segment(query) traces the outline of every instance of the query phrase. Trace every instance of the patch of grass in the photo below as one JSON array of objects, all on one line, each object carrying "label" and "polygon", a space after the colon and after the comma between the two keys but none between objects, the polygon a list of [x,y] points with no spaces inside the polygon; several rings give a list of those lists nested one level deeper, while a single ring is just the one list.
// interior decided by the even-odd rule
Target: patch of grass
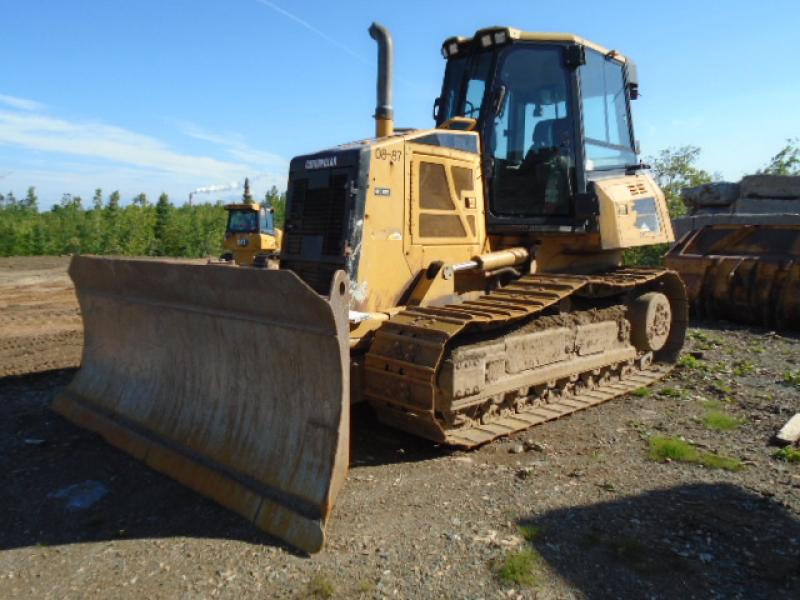
[{"label": "patch of grass", "polygon": [[639,397],[646,397],[650,395],[651,391],[649,388],[644,387],[640,387],[630,392],[632,396],[633,395]]},{"label": "patch of grass", "polygon": [[733,374],[738,377],[745,376],[754,373],[755,367],[751,362],[744,360],[738,360],[734,364]]},{"label": "patch of grass", "polygon": [[792,463],[800,463],[800,449],[794,448],[790,446],[786,446],[773,454],[774,457],[780,460]]},{"label": "patch of grass", "polygon": [[657,393],[662,396],[678,398],[682,397],[682,391],[676,388],[666,387],[661,389]]},{"label": "patch of grass", "polygon": [[796,387],[800,387],[800,369],[793,371],[788,371],[784,372],[783,377],[783,382],[787,384],[792,385]]},{"label": "patch of grass", "polygon": [[713,399],[704,399],[699,402],[703,407],[709,410],[721,410],[725,406],[724,403],[719,400]]},{"label": "patch of grass", "polygon": [[689,330],[688,336],[699,343],[698,345],[704,349],[709,349],[714,346],[719,346],[723,343],[721,339],[705,332],[697,330]]},{"label": "patch of grass", "polygon": [[713,389],[717,392],[724,395],[729,395],[733,393],[733,389],[731,385],[727,383],[720,381],[715,381],[712,385]]},{"label": "patch of grass", "polygon": [[540,528],[538,526],[530,524],[524,524],[519,526],[519,533],[526,541],[531,542],[539,538],[542,533]]},{"label": "patch of grass", "polygon": [[747,422],[743,419],[735,417],[726,412],[721,410],[714,409],[708,411],[704,417],[703,422],[709,428],[718,431],[727,431],[735,429]]},{"label": "patch of grass", "polygon": [[708,468],[722,469],[736,472],[742,468],[741,462],[734,458],[718,455],[714,453],[702,452],[686,442],[677,438],[667,438],[654,436],[649,439],[649,458],[654,461],[663,462],[671,461],[702,465]]},{"label": "patch of grass", "polygon": [[679,366],[687,369],[698,370],[705,370],[706,366],[701,360],[690,354],[685,354],[680,357],[678,363]]},{"label": "patch of grass", "polygon": [[355,588],[355,592],[360,596],[368,596],[374,594],[376,588],[376,584],[372,581],[367,579],[363,579],[358,582]]},{"label": "patch of grass", "polygon": [[322,573],[317,573],[310,580],[307,588],[308,596],[312,598],[325,599],[329,599],[333,597],[335,590],[333,583]]},{"label": "patch of grass", "polygon": [[497,567],[496,573],[499,580],[504,584],[528,587],[534,586],[538,580],[537,576],[541,559],[540,555],[534,550],[529,547],[507,554],[502,561]]}]

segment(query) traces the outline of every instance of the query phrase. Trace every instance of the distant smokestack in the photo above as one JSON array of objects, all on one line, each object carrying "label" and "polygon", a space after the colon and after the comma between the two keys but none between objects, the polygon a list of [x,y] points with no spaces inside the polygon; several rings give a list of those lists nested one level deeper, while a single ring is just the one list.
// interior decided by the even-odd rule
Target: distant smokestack
[{"label": "distant smokestack", "polygon": [[191,194],[220,192],[225,191],[236,190],[240,187],[238,182],[232,182],[229,184],[214,185],[197,188]]},{"label": "distant smokestack", "polygon": [[375,39],[378,45],[377,103],[374,116],[376,120],[376,137],[391,136],[394,132],[392,97],[393,63],[393,43],[391,35],[387,29],[374,21],[369,29],[370,36]]}]

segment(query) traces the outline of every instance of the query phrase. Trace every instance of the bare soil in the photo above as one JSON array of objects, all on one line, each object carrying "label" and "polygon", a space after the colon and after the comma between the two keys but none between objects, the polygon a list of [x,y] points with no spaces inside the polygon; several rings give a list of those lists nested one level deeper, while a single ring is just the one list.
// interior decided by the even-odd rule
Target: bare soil
[{"label": "bare soil", "polygon": [[[350,476],[333,513],[326,550],[312,557],[296,553],[239,518],[68,423],[48,409],[52,398],[73,376],[80,352],[80,322],[62,258],[24,259],[0,261],[0,598],[240,598],[244,597],[425,598],[800,598],[800,464],[778,460],[769,439],[800,407],[800,388],[786,379],[800,369],[800,337],[719,322],[695,323],[686,347],[696,355],[645,396],[630,395],[470,452],[454,452],[379,425],[367,406],[354,411]],[[649,437],[681,437],[700,450],[734,457],[743,463],[740,471],[717,470],[679,462],[655,462],[647,457]],[[497,574],[507,558],[524,550],[531,559],[532,586],[504,581]],[[69,508],[61,492],[77,483],[107,492],[91,506]],[[706,424],[713,410],[740,419],[740,426],[721,432]]]},{"label": "bare soil", "polygon": [[0,257],[0,377],[79,366],[82,340],[81,320],[75,293],[66,271],[70,257]]}]

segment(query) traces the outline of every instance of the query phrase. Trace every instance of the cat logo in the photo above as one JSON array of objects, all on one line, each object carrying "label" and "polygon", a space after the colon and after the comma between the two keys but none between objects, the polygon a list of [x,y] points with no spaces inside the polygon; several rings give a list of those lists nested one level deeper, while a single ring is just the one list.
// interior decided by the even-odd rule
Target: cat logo
[{"label": "cat logo", "polygon": [[337,164],[337,156],[329,156],[331,157],[326,157],[314,159],[310,159],[305,162],[305,170],[313,170],[317,169],[335,167]]}]

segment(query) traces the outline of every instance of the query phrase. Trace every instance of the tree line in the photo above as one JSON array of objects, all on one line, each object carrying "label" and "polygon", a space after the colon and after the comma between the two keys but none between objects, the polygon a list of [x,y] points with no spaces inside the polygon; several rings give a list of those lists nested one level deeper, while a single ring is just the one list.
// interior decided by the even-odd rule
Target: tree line
[{"label": "tree line", "polygon": [[[135,196],[129,204],[122,206],[120,193],[116,190],[105,197],[102,189],[97,188],[88,207],[80,196],[64,194],[59,202],[48,211],[39,212],[39,200],[35,187],[30,187],[24,197],[18,199],[12,192],[0,195],[0,256],[39,255],[55,255],[81,253],[144,256],[204,257],[221,254],[227,216],[222,203],[174,206],[165,192],[161,194],[154,205],[143,192]],[[275,208],[277,223],[282,223],[285,206],[285,193],[280,193],[274,185],[265,195],[264,201]]]},{"label": "tree line", "polygon": [[[35,187],[30,187],[24,197],[17,199],[13,193],[0,194],[0,256],[29,255],[53,255],[78,253],[188,257],[214,256],[221,253],[226,223],[226,216],[222,203],[174,206],[164,192],[153,205],[144,193],[139,194],[123,207],[119,191],[115,191],[105,197],[101,189],[96,190],[89,205],[85,207],[82,197],[66,194],[48,211],[41,213]],[[665,194],[672,217],[682,216],[686,210],[680,195],[681,189],[708,183],[717,177],[697,166],[701,150],[693,145],[677,148],[669,148],[648,159],[654,177]],[[788,139],[786,145],[757,173],[785,175],[800,175],[800,139]],[[626,264],[660,264],[667,246],[659,245],[628,250],[625,256]],[[276,223],[281,228],[284,220],[286,195],[273,186],[265,195],[264,201],[275,209]]]}]

